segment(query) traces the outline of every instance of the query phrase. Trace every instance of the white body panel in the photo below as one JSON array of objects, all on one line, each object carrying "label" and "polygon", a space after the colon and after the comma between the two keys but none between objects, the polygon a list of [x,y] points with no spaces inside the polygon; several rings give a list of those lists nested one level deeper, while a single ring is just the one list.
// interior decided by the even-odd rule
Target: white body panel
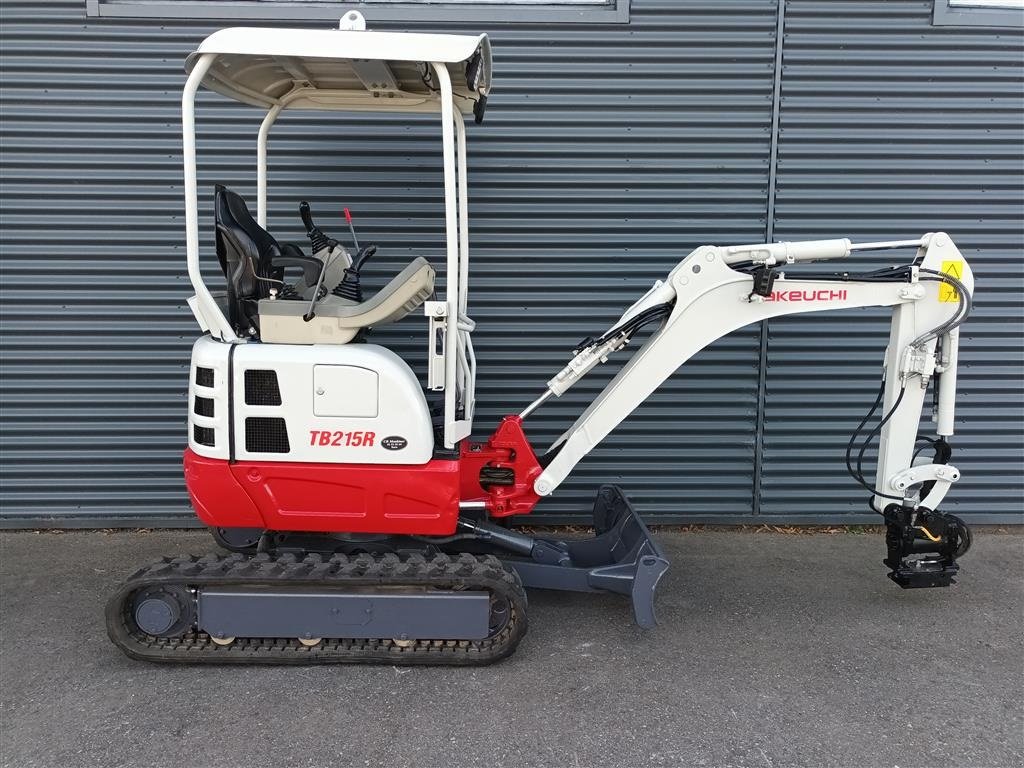
[{"label": "white body panel", "polygon": [[[232,345],[203,336],[193,347],[189,404],[189,446],[195,453],[213,458],[260,461],[377,464],[424,464],[432,458],[434,443],[430,414],[420,384],[407,364],[388,349],[372,344],[328,345],[298,345],[243,343]],[[247,451],[247,418],[283,418],[287,431],[288,452]],[[275,371],[280,405],[247,404],[246,371]],[[228,380],[233,381],[231,398],[234,414],[234,450],[232,456],[228,426]],[[211,389],[196,384],[198,367],[213,369],[214,385]],[[196,396],[213,399],[213,417],[196,414]],[[195,426],[214,429],[213,446],[206,445],[196,439]]]},{"label": "white body panel", "polygon": [[[229,460],[228,397],[228,354],[232,344],[216,341],[207,335],[197,340],[193,346],[190,369],[188,403],[188,446],[194,452],[204,457]],[[200,415],[201,406],[197,404],[197,397],[213,401],[212,415]],[[210,387],[197,382],[197,372],[208,371]],[[212,430],[206,439],[198,439],[197,430]]]}]

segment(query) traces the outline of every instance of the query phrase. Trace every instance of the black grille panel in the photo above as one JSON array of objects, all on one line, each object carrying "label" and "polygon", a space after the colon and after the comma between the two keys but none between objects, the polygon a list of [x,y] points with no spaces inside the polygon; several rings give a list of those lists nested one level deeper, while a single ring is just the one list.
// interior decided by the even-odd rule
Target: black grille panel
[{"label": "black grille panel", "polygon": [[200,386],[212,388],[214,385],[214,369],[203,367],[197,367],[195,380],[197,385]]},{"label": "black grille panel", "polygon": [[193,425],[193,438],[196,443],[210,447],[215,447],[215,430],[212,428]]},{"label": "black grille panel", "polygon": [[282,404],[276,371],[272,370],[246,370],[245,375],[245,404],[250,405],[258,405],[277,406]]},{"label": "black grille panel", "polygon": [[278,417],[247,417],[245,421],[245,441],[246,451],[250,453],[288,453],[290,448],[285,419]]},{"label": "black grille panel", "polygon": [[193,412],[197,415],[207,417],[212,417],[215,415],[214,408],[214,399],[198,396],[197,396],[194,399],[194,403]]}]

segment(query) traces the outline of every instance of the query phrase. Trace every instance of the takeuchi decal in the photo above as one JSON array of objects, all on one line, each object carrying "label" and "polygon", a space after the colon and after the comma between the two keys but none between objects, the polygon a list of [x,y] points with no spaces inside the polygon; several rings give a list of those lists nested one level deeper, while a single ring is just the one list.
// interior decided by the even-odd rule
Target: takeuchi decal
[{"label": "takeuchi decal", "polygon": [[843,300],[847,299],[847,289],[822,289],[820,290],[795,290],[773,291],[765,300],[771,302],[793,302],[826,301]]}]

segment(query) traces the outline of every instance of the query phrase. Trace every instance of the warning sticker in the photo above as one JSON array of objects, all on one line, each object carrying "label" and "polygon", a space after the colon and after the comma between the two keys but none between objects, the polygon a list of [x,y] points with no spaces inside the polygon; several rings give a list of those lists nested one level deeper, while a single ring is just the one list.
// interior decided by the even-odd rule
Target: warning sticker
[{"label": "warning sticker", "polygon": [[[950,260],[942,262],[941,271],[959,280],[963,279],[963,260]],[[958,292],[953,286],[944,282],[939,284],[938,300],[941,302],[959,302],[959,297]]]}]

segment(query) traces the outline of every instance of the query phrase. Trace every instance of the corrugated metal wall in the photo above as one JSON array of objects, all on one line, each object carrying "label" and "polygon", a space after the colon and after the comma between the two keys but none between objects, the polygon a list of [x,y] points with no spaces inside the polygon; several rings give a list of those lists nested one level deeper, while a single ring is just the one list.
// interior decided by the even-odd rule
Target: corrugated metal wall
[{"label": "corrugated metal wall", "polygon": [[[2,5],[2,199],[3,487],[1,523],[52,517],[61,525],[189,519],[180,473],[188,351],[197,330],[185,304],[179,110],[183,58],[210,30],[230,24],[86,18],[84,1]],[[756,242],[766,237],[778,10],[775,0],[710,3],[632,0],[630,24],[443,24],[448,31],[488,30],[495,44],[496,84],[486,122],[470,128],[470,205],[474,279],[471,303],[480,369],[478,434],[534,398],[581,337],[600,329],[698,243]],[[966,331],[964,475],[955,510],[985,517],[1018,511],[1008,489],[1020,481],[1019,316],[1020,143],[1011,120],[1020,120],[1020,31],[931,28],[929,3],[788,3],[774,235],[788,237],[909,235],[945,226],[979,267],[979,316]],[[877,370],[862,363],[881,354],[882,316],[771,322],[768,335],[767,397],[759,409],[760,328],[746,329],[710,347],[620,427],[538,511],[551,521],[582,511],[598,482],[619,481],[655,521],[752,519],[753,513],[818,521],[863,510],[840,464],[846,433],[868,403]],[[381,278],[414,253],[442,261],[439,140],[433,122],[288,115],[275,127],[270,148],[270,229],[286,240],[303,240],[295,206],[305,197],[339,235],[344,227],[327,212],[352,207],[364,238],[382,246]],[[206,95],[199,109],[201,189],[222,181],[253,198],[256,112]],[[606,381],[612,371],[595,374],[529,420],[530,434],[541,445],[554,438]],[[423,325],[412,318],[377,337],[420,359]],[[863,343],[829,346],[855,323],[872,334]],[[759,424],[763,429],[764,472],[755,495],[754,465]],[[800,403],[817,402],[812,419],[794,422]]]},{"label": "corrugated metal wall", "polygon": [[[781,240],[846,235],[860,241],[889,240],[940,229],[950,233],[974,269],[978,299],[963,331],[954,460],[964,473],[943,506],[952,513],[1021,520],[1024,486],[1024,348],[1022,333],[1024,182],[1024,35],[1020,29],[930,27],[932,2],[870,2],[839,0],[790,0],[786,3],[774,235]],[[889,328],[887,310],[826,314],[810,324],[793,317],[770,322],[760,511],[765,515],[818,516],[824,512],[861,511],[866,493],[846,480],[841,448],[877,392],[880,366]]]}]

